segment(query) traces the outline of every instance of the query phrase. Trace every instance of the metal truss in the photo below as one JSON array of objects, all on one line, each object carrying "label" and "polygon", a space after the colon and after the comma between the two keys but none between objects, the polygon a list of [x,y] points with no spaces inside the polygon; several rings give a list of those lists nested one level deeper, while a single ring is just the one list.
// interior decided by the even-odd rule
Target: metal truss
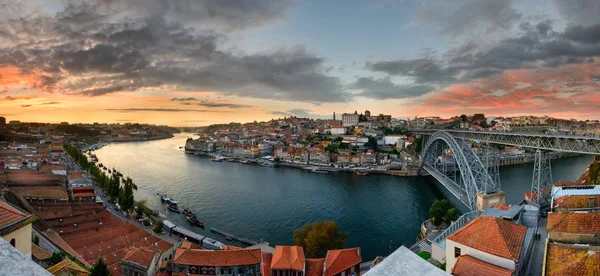
[{"label": "metal truss", "polygon": [[548,152],[542,152],[541,150],[537,150],[535,154],[535,160],[534,167],[532,184],[531,189],[531,197],[532,201],[538,204],[538,205],[543,202],[547,202],[550,198],[551,192],[550,188],[553,184],[551,168],[551,159]]},{"label": "metal truss", "polygon": [[[488,171],[488,166],[484,165],[472,148],[465,140],[454,138],[450,133],[443,131],[438,131],[429,138],[423,148],[420,167],[427,171],[471,210],[476,210],[476,197],[478,192],[489,193],[500,190],[499,186],[490,175]],[[460,177],[456,176],[457,168],[460,173]]]},{"label": "metal truss", "polygon": [[[568,152],[584,154],[600,154],[600,137],[564,135],[554,135],[535,133],[501,132],[479,131],[455,130],[443,130],[457,138],[497,144],[514,145],[522,147],[530,148],[553,151]],[[411,132],[418,134],[430,135],[440,130],[430,129],[422,129],[420,130],[411,130]]]}]

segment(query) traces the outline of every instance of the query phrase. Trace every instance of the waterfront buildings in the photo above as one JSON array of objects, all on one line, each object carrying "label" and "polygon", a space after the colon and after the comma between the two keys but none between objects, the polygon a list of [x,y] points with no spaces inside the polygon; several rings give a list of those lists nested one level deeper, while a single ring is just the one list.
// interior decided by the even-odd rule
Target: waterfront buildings
[{"label": "waterfront buildings", "polygon": [[173,261],[173,275],[193,275],[197,274],[204,275],[249,275],[247,276],[261,275],[261,269],[262,255],[260,249],[239,249],[217,250],[208,250],[197,247],[188,242],[184,242],[176,251]]},{"label": "waterfront buildings", "polygon": [[290,276],[304,276],[305,270],[305,259],[304,255],[303,248],[299,246],[276,246],[273,255],[270,266],[271,276],[289,275]]}]

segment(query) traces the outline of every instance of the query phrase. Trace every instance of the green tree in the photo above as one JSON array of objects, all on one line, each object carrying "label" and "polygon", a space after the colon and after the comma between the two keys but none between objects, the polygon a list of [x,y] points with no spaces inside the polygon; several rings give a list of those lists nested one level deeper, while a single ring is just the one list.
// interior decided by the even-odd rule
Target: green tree
[{"label": "green tree", "polygon": [[90,269],[91,274],[89,275],[92,276],[110,276],[112,275],[107,265],[102,258],[99,258],[95,265]]},{"label": "green tree", "polygon": [[50,260],[50,264],[51,266],[56,264],[62,261],[67,255],[65,251],[61,250],[58,252],[54,252],[51,257]]},{"label": "green tree", "polygon": [[452,222],[457,220],[460,216],[460,215],[457,209],[455,208],[450,208],[444,217],[444,221],[448,224],[449,224]]},{"label": "green tree", "polygon": [[416,138],[414,142],[415,144],[415,150],[418,154],[419,153],[422,151],[423,147],[423,137],[420,137]]},{"label": "green tree", "polygon": [[306,257],[309,258],[325,257],[327,250],[344,248],[349,233],[345,232],[341,232],[335,222],[331,221],[323,221],[312,224],[308,224],[294,231],[294,241],[295,245],[302,246]]},{"label": "green tree", "polygon": [[466,122],[468,119],[467,115],[463,114],[461,115],[460,116],[461,122]]},{"label": "green tree", "polygon": [[40,237],[37,235],[35,235],[32,242],[36,245],[39,245]]},{"label": "green tree", "polygon": [[337,153],[339,146],[335,144],[330,144],[325,147],[325,150],[331,153]]},{"label": "green tree", "polygon": [[435,200],[435,201],[429,211],[430,217],[431,218],[434,225],[438,226],[447,221],[445,219],[448,212],[452,207],[450,203],[447,199],[443,199],[441,200]]},{"label": "green tree", "polygon": [[158,233],[162,232],[163,224],[163,222],[162,221],[158,221],[155,225],[154,229],[152,230],[156,233]]}]

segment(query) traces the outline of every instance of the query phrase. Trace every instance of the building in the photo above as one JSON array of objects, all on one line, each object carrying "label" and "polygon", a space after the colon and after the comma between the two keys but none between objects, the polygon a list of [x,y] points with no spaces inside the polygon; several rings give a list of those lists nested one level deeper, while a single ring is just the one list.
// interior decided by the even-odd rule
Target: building
[{"label": "building", "polygon": [[5,117],[0,117],[0,127],[2,127],[6,126],[6,121]]},{"label": "building", "polygon": [[188,275],[192,274],[209,275],[260,275],[261,267],[261,249],[244,249],[222,250],[209,250],[193,248],[190,246],[184,246],[185,242],[181,247],[177,249],[173,261],[173,275]]},{"label": "building", "polygon": [[331,126],[330,130],[329,130],[331,135],[342,135],[346,134],[346,127],[342,126]]},{"label": "building", "polygon": [[12,126],[16,126],[20,125],[20,121],[16,120],[13,120],[9,121],[9,124]]},{"label": "building", "polygon": [[359,122],[359,117],[360,115],[355,111],[356,112],[352,114],[346,113],[342,114],[342,126],[347,127],[349,127],[357,125]]},{"label": "building", "polygon": [[513,276],[515,275],[514,271],[509,269],[491,264],[468,255],[463,255],[458,258],[454,267],[452,270],[452,275],[459,276],[482,275],[505,276]]},{"label": "building", "polygon": [[305,259],[302,246],[276,246],[273,255],[270,268],[271,276],[304,276],[305,272]]},{"label": "building", "polygon": [[51,265],[50,259],[52,256],[52,254],[34,243],[32,243],[32,258],[36,263],[45,268],[47,268]]},{"label": "building", "polygon": [[547,228],[548,236],[551,241],[572,244],[600,244],[600,213],[596,212],[582,212],[548,213]]},{"label": "building", "polygon": [[580,275],[597,275],[598,271],[600,271],[600,247],[580,244],[581,245],[574,245],[548,242],[547,246],[546,257],[543,267],[543,271],[542,275],[549,276]]},{"label": "building", "polygon": [[35,217],[18,209],[6,202],[0,200],[0,236],[14,247],[20,252],[29,258],[32,256],[32,223],[35,219]]},{"label": "building", "polygon": [[[446,271],[451,273],[461,257],[462,264],[457,269],[461,270],[463,265],[470,267],[473,262],[471,258],[475,258],[487,264],[484,266],[477,266],[478,269],[474,275],[485,275],[494,271],[498,267],[504,268],[514,273],[520,270],[525,256],[522,251],[527,248],[524,244],[527,231],[527,227],[502,219],[491,216],[482,216],[475,219],[456,232],[446,238]],[[470,256],[466,258],[461,256]]]},{"label": "building", "polygon": [[384,145],[395,145],[399,143],[402,143],[407,140],[407,136],[406,135],[394,134],[390,134],[383,137]]},{"label": "building", "polygon": [[323,276],[356,276],[360,275],[360,264],[362,260],[360,252],[360,248],[348,248],[350,249],[328,250],[325,260]]},{"label": "building", "polygon": [[137,275],[142,276],[144,275],[151,276],[155,275],[160,259],[160,254],[156,251],[148,248],[132,247],[126,251],[124,256],[121,260],[121,271],[122,275]]},{"label": "building", "polygon": [[84,276],[91,275],[91,273],[70,259],[66,257],[64,260],[49,268],[48,267],[48,271],[53,275],[58,276]]}]

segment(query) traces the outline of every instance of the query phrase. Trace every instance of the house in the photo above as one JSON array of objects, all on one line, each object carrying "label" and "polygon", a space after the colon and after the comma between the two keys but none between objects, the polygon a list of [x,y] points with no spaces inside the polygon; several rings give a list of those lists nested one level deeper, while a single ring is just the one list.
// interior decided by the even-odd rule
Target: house
[{"label": "house", "polygon": [[274,251],[270,269],[271,271],[271,276],[304,276],[305,272],[305,259],[302,246],[276,246]]},{"label": "house", "polygon": [[32,254],[32,224],[35,220],[35,217],[29,214],[24,212],[4,201],[0,200],[0,236],[27,257],[31,258]]},{"label": "house", "polygon": [[346,127],[342,126],[331,126],[330,130],[329,130],[331,135],[342,135],[346,134]]},{"label": "house", "polygon": [[480,260],[469,255],[462,255],[458,257],[458,258],[452,270],[452,275],[459,276],[483,275],[494,276],[513,276],[515,271],[502,267]]},{"label": "house", "polygon": [[543,265],[543,271],[542,275],[548,276],[579,275],[597,275],[598,271],[600,271],[600,246],[580,245],[573,245],[549,242],[547,245],[546,258]]},{"label": "house", "polygon": [[388,134],[390,135],[386,135],[383,137],[384,145],[397,145],[398,143],[402,143],[406,141],[407,140],[407,136],[406,135],[394,134]]},{"label": "house", "polygon": [[132,247],[127,249],[125,254],[121,260],[121,271],[122,275],[141,275],[153,276],[157,270],[158,264],[160,260],[160,253],[157,251],[149,248],[137,247]]},{"label": "house", "polygon": [[324,271],[323,276],[356,276],[360,275],[360,264],[362,260],[360,252],[360,248],[347,248],[349,249],[328,250],[325,260],[324,265]]},{"label": "house", "polygon": [[49,268],[48,267],[48,271],[53,275],[58,276],[84,276],[91,275],[91,273],[70,259],[66,257],[64,260]]},{"label": "house", "polygon": [[187,275],[191,274],[212,275],[260,275],[261,267],[261,253],[260,249],[245,249],[223,250],[213,250],[197,249],[189,247],[185,248],[180,247],[176,251],[173,261],[173,275]]},{"label": "house", "polygon": [[475,219],[456,232],[446,238],[446,272],[452,272],[460,256],[467,255],[494,266],[480,266],[479,274],[484,275],[496,266],[508,269],[514,273],[520,270],[525,256],[522,253],[527,232],[527,227],[502,219],[491,216],[482,216]]},{"label": "house", "polygon": [[324,270],[325,258],[312,258],[310,259],[306,259],[306,271],[305,276],[323,276]]},{"label": "house", "polygon": [[556,242],[576,244],[576,243],[585,244],[600,244],[600,213],[596,212],[570,212],[556,213],[552,212],[548,214],[547,226],[548,236],[552,242]]},{"label": "house", "polygon": [[363,275],[366,276],[385,276],[408,275],[446,276],[451,275],[425,260],[404,246],[401,246],[382,261],[374,266]]}]

